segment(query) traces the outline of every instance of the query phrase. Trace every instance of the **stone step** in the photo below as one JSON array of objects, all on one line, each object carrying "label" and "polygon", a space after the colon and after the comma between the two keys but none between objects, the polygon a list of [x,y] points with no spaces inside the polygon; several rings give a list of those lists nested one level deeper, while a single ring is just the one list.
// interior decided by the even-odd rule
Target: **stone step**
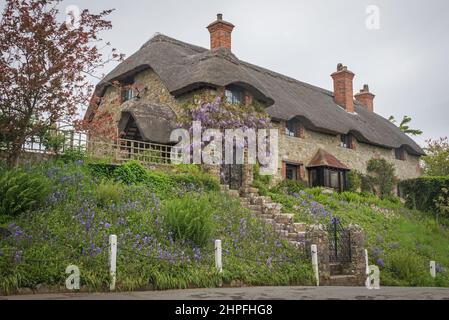
[{"label": "stone step", "polygon": [[260,219],[267,224],[272,225],[275,223],[274,219]]},{"label": "stone step", "polygon": [[293,240],[297,240],[298,238],[298,233],[290,233],[289,231],[288,236],[288,238]]},{"label": "stone step", "polygon": [[231,190],[227,191],[227,193],[229,196],[239,198],[240,196],[240,194],[238,190]]},{"label": "stone step", "polygon": [[361,277],[357,277],[353,275],[334,275],[336,276],[331,276],[329,280],[319,281],[324,283],[323,284],[323,285],[332,286],[364,286],[364,281]]},{"label": "stone step", "polygon": [[288,239],[288,231],[284,230],[279,230],[275,231],[282,239]]},{"label": "stone step", "polygon": [[339,263],[329,263],[330,271],[331,276],[342,275],[343,275],[343,266]]},{"label": "stone step", "polygon": [[303,240],[307,239],[306,238],[306,234],[308,233],[304,232],[298,232],[297,235],[298,235],[298,239]]},{"label": "stone step", "polygon": [[276,222],[281,223],[287,224],[291,223],[294,217],[294,215],[290,214],[278,214],[280,215],[276,215],[275,218]]},{"label": "stone step", "polygon": [[257,205],[249,205],[247,206],[246,207],[246,208],[252,211],[255,211],[259,213],[260,215],[262,212],[263,211],[261,206]]},{"label": "stone step", "polygon": [[286,226],[284,224],[278,223],[275,222],[273,226],[274,226],[274,230],[276,231],[283,230],[281,231],[286,231],[288,236],[288,232],[289,231],[285,230]]},{"label": "stone step", "polygon": [[295,229],[296,232],[306,232],[307,228],[307,224],[303,223],[294,223],[293,225]]},{"label": "stone step", "polygon": [[260,214],[259,213],[258,218],[263,219],[268,219],[273,220],[273,215],[267,214]]},{"label": "stone step", "polygon": [[223,191],[229,191],[230,187],[229,189],[229,185],[220,185],[220,190]]}]

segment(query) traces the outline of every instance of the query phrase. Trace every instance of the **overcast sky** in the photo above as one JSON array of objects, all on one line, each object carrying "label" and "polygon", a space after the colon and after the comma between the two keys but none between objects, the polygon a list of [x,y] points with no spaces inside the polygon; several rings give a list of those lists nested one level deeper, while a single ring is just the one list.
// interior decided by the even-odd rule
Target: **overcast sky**
[{"label": "overcast sky", "polygon": [[[142,44],[158,32],[192,44],[209,48],[209,33],[205,27],[216,18],[216,13],[223,13],[225,20],[233,23],[236,27],[233,33],[233,52],[241,59],[309,83],[332,90],[331,72],[335,71],[337,63],[341,62],[355,73],[354,90],[358,91],[364,83],[369,84],[372,92],[376,94],[375,111],[385,117],[392,115],[402,119],[403,114],[413,117],[413,126],[423,130],[424,136],[416,139],[422,145],[426,139],[449,135],[449,0],[314,0],[305,1],[195,0],[191,1],[165,0],[73,0],[64,2],[64,6],[72,4],[96,12],[103,9],[116,8],[115,12],[110,16],[114,28],[103,37],[128,56],[138,50]],[[366,11],[369,5],[378,5],[380,20],[379,30],[367,29],[366,22],[368,15]]]}]

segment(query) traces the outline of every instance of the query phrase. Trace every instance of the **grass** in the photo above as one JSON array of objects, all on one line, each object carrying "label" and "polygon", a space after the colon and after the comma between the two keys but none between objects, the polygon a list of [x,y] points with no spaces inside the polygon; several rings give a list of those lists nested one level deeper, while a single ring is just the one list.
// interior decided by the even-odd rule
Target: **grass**
[{"label": "grass", "polygon": [[[0,217],[0,227],[7,228],[12,235],[0,240],[0,292],[7,294],[15,293],[21,288],[64,287],[66,277],[65,268],[72,264],[80,267],[82,287],[90,291],[108,290],[110,279],[108,269],[108,236],[115,233],[118,237],[117,290],[156,289],[179,289],[193,287],[215,287],[222,283],[229,284],[236,282],[252,285],[311,285],[313,281],[310,263],[304,256],[255,218],[235,200],[219,193],[212,178],[192,167],[178,167],[166,172],[152,171],[137,169],[137,173],[129,166],[119,172],[127,177],[126,183],[114,175],[114,169],[108,169],[105,176],[98,177],[89,165],[80,160],[69,164],[57,162],[24,168],[28,173],[45,176],[52,188],[50,194],[39,208],[26,211],[16,217],[4,215]],[[188,213],[194,215],[195,201],[202,201],[211,214],[206,216],[212,220],[207,232],[202,234],[202,225],[192,229],[189,237],[178,237],[174,236],[173,224],[166,220],[165,208],[183,198],[186,208],[194,208]],[[214,264],[214,239],[221,239],[223,244],[223,274],[217,274]],[[132,182],[133,177],[140,180],[136,183]]]},{"label": "grass", "polygon": [[[447,227],[437,223],[430,216],[419,211],[407,209],[399,200],[394,198],[382,200],[373,195],[348,192],[327,194],[318,188],[304,190],[294,194],[277,193],[272,190],[267,192],[275,201],[282,203],[286,212],[294,213],[296,221],[311,223],[326,223],[331,217],[339,217],[343,224],[356,224],[362,227],[366,234],[366,246],[369,252],[370,263],[378,265],[381,270],[381,284],[387,286],[449,286],[449,276],[446,270],[449,266],[449,251],[447,247],[449,240],[449,231]],[[438,263],[436,280],[430,277],[429,264],[432,259]]]}]

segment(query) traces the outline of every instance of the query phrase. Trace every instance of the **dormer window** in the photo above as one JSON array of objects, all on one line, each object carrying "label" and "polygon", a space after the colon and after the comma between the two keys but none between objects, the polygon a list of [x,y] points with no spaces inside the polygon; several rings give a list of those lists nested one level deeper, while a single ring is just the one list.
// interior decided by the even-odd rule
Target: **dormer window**
[{"label": "dormer window", "polygon": [[288,136],[293,137],[304,138],[304,131],[299,120],[295,119],[293,119],[291,120],[286,122],[285,129],[285,134]]},{"label": "dormer window", "polygon": [[344,134],[340,135],[340,147],[350,149],[354,149],[354,143],[352,135],[342,135]]},{"label": "dormer window", "polygon": [[297,122],[293,120],[291,120],[286,123],[285,134],[288,136],[292,137],[296,137],[297,135]]},{"label": "dormer window", "polygon": [[406,152],[404,148],[399,148],[395,149],[395,158],[396,160],[405,161],[406,159]]},{"label": "dormer window", "polygon": [[131,100],[135,98],[135,92],[133,88],[134,80],[133,78],[127,78],[126,80],[122,82],[122,90],[121,94],[122,102],[123,103],[127,101]]},{"label": "dormer window", "polygon": [[244,98],[244,91],[241,89],[234,86],[231,86],[225,89],[225,93],[226,101],[231,104],[243,104]]}]

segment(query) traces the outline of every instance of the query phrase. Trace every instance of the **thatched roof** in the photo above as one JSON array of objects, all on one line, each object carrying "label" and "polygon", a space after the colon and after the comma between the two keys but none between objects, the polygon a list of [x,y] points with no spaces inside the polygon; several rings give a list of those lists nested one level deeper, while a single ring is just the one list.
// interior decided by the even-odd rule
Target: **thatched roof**
[{"label": "thatched roof", "polygon": [[119,124],[119,131],[121,132],[125,130],[130,120],[134,121],[144,141],[149,141],[157,143],[166,144],[171,143],[170,138],[171,133],[175,128],[176,115],[169,106],[165,105],[135,101],[128,101],[124,106]]},{"label": "thatched roof", "polygon": [[210,50],[182,42],[166,36],[158,34],[143,45],[141,49],[127,59],[117,67],[100,82],[96,89],[96,93],[101,96],[112,80],[119,80],[131,74],[147,68],[152,68],[159,76],[172,95],[178,96],[193,89],[206,85],[217,87],[232,84],[238,84],[247,88],[260,100],[265,101],[269,106],[266,110],[273,119],[282,120],[289,120],[296,117],[305,120],[305,125],[311,129],[333,134],[354,134],[359,141],[389,148],[405,147],[410,154],[423,155],[423,151],[414,141],[386,119],[375,113],[369,111],[355,101],[355,114],[348,113],[334,102],[333,92],[307,84],[240,60],[227,49]]},{"label": "thatched roof", "polygon": [[349,170],[349,168],[334,156],[326,151],[322,149],[319,149],[317,153],[312,159],[307,168],[322,167],[328,167],[340,169],[345,170]]}]

